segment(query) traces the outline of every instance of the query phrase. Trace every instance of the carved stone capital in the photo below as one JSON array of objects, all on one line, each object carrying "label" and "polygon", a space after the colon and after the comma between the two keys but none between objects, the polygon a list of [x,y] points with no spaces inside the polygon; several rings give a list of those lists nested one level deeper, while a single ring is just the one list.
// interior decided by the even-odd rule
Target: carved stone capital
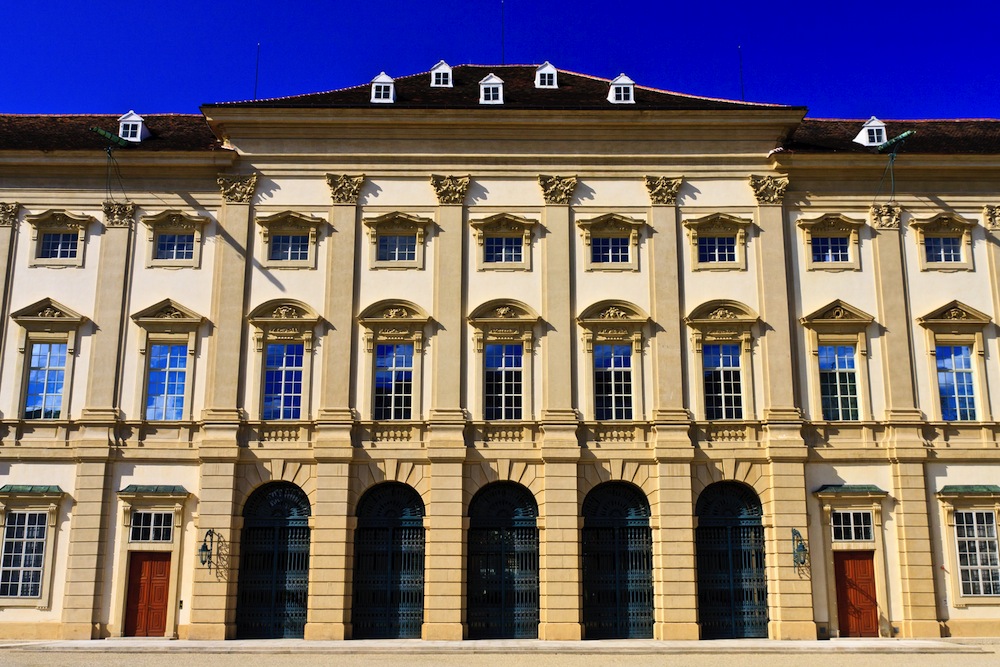
[{"label": "carved stone capital", "polygon": [[652,204],[657,205],[674,205],[676,202],[676,197],[683,180],[682,178],[671,178],[664,176],[645,176],[645,182]]},{"label": "carved stone capital", "polygon": [[345,174],[341,175],[331,174],[327,174],[326,178],[331,192],[333,203],[340,204],[357,204],[361,188],[364,182],[365,177],[363,174],[355,176]]},{"label": "carved stone capital", "polygon": [[243,175],[232,175],[220,174],[217,179],[222,195],[225,201],[231,203],[250,203],[254,193],[257,182],[257,174]]},{"label": "carved stone capital", "polygon": [[897,230],[900,228],[901,212],[901,207],[891,204],[884,204],[882,205],[872,205],[870,210],[873,226],[878,229],[893,229]]},{"label": "carved stone capital", "polygon": [[789,182],[788,178],[783,176],[773,176],[767,175],[763,176],[751,175],[749,178],[750,185],[759,204],[780,204],[782,201]]},{"label": "carved stone capital", "polygon": [[[1000,206],[992,205],[985,205],[983,211],[984,223],[987,228],[991,230],[1000,230]],[[0,218],[2,218],[2,211],[0,211]]]},{"label": "carved stone capital", "polygon": [[136,208],[134,203],[119,203],[106,200],[103,204],[103,210],[105,218],[105,223],[107,227],[129,227],[133,223]]},{"label": "carved stone capital", "polygon": [[542,190],[544,200],[546,204],[550,204],[569,205],[579,179],[575,176],[557,176],[539,175],[538,180]]},{"label": "carved stone capital", "polygon": [[463,204],[470,185],[470,176],[444,176],[435,174],[431,176],[430,182],[436,193],[440,205],[459,205]]},{"label": "carved stone capital", "polygon": [[20,203],[0,203],[0,227],[10,227],[15,226],[20,208]]}]

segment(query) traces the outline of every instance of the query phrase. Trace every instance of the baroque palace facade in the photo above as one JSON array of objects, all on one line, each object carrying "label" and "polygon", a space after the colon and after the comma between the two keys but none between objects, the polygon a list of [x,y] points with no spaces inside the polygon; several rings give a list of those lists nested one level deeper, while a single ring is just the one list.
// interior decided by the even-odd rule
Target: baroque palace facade
[{"label": "baroque palace facade", "polygon": [[[0,116],[0,525],[0,637],[81,638],[140,635],[206,639],[265,637],[438,639],[655,637],[664,639],[971,636],[1000,634],[1000,586],[996,526],[1000,495],[1000,355],[996,322],[1000,317],[1000,123],[993,121],[854,122],[805,119],[805,108],[703,99],[536,66],[439,66],[426,73],[299,97],[205,105],[202,115]],[[872,147],[914,129],[895,163],[894,188],[876,195],[890,158]]]}]

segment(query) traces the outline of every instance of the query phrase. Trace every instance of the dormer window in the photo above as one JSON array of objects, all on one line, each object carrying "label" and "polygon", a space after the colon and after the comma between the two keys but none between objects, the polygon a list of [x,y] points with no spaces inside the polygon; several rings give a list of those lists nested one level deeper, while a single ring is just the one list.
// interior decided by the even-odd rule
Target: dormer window
[{"label": "dormer window", "polygon": [[535,88],[557,88],[557,70],[550,63],[546,62],[536,69]]},{"label": "dormer window", "polygon": [[119,137],[128,141],[138,143],[149,136],[149,130],[145,127],[143,117],[130,110],[129,112],[118,119],[119,125]]},{"label": "dormer window", "polygon": [[634,95],[634,81],[632,80],[623,73],[613,80],[611,82],[609,93],[607,98],[609,102],[616,104],[631,104],[635,102]]},{"label": "dormer window", "polygon": [[372,80],[371,99],[371,103],[393,103],[395,98],[394,84],[394,80],[383,71],[376,77]]},{"label": "dormer window", "polygon": [[446,62],[442,60],[431,69],[431,87],[452,87],[452,68]]},{"label": "dormer window", "polygon": [[864,123],[860,132],[853,140],[853,142],[869,147],[877,147],[886,142],[886,132],[885,123],[873,116],[868,121]]},{"label": "dormer window", "polygon": [[495,74],[491,73],[480,81],[480,104],[503,104],[503,80],[498,77]]}]

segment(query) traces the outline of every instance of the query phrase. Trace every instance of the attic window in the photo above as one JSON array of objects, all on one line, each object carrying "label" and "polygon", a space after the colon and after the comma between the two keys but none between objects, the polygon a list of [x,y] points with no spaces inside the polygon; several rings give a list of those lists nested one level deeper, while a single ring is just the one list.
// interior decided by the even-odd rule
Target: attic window
[{"label": "attic window", "polygon": [[536,69],[535,88],[557,88],[557,71],[550,63],[546,62]]},{"label": "attic window", "polygon": [[394,80],[383,72],[372,80],[371,99],[371,103],[393,103],[395,97],[394,84]]},{"label": "attic window", "polygon": [[854,143],[869,147],[877,147],[886,142],[886,136],[885,123],[873,116],[869,120],[864,123],[861,130],[853,140]]},{"label": "attic window", "polygon": [[446,62],[442,60],[431,69],[431,87],[452,87],[452,68]]},{"label": "attic window", "polygon": [[624,74],[620,74],[618,77],[611,81],[610,89],[608,95],[608,101],[615,104],[631,104],[635,102],[634,95],[634,82]]},{"label": "attic window", "polygon": [[885,139],[884,132],[884,128],[867,128],[867,132],[868,138],[869,143],[877,143],[879,144],[884,143]]},{"label": "attic window", "polygon": [[491,73],[480,81],[480,88],[481,92],[480,99],[480,104],[503,104],[503,81],[493,73]]},{"label": "attic window", "polygon": [[138,140],[140,126],[139,123],[122,123],[120,127],[120,137],[129,140]]},{"label": "attic window", "polygon": [[119,137],[128,141],[137,143],[148,137],[150,133],[145,126],[143,117],[130,110],[129,112],[118,119],[119,125]]}]

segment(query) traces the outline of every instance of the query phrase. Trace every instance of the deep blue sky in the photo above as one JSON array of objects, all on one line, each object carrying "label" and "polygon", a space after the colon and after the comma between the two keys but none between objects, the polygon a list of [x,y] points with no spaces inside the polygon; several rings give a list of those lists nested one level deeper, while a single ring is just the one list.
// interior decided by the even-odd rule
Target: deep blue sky
[{"label": "deep blue sky", "polygon": [[[741,97],[738,45],[742,47],[745,100],[808,106],[811,118],[1000,118],[1000,1],[907,2],[711,0],[504,0],[506,63],[513,64],[552,62],[556,67],[611,78],[624,71],[639,84],[686,93],[736,99]],[[501,63],[501,0],[240,0],[138,0],[2,0],[4,29],[0,44],[0,113],[125,113],[196,112],[201,103],[253,98],[257,42],[261,43],[259,98],[321,91],[365,83],[383,70],[395,77],[427,70],[437,62],[492,64]]]}]

